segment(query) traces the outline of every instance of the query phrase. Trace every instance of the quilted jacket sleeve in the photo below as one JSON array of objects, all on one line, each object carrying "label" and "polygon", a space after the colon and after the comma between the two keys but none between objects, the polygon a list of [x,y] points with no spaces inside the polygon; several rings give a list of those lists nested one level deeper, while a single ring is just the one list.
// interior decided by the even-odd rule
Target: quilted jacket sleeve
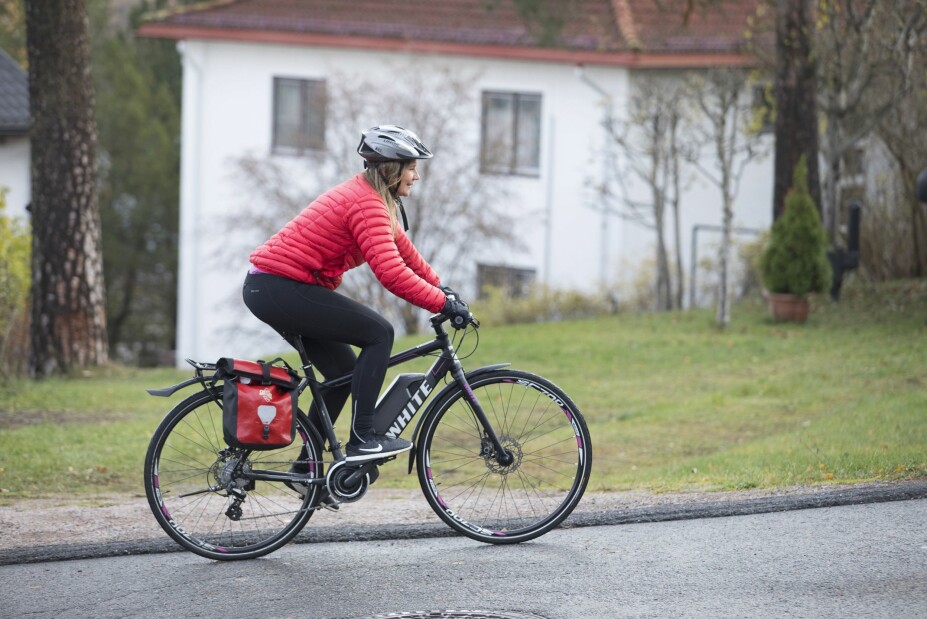
[{"label": "quilted jacket sleeve", "polygon": [[418,275],[423,279],[434,286],[440,286],[440,279],[433,269],[421,255],[406,234],[400,229],[396,236],[395,241],[401,256],[405,263]]},{"label": "quilted jacket sleeve", "polygon": [[[397,243],[386,207],[377,196],[358,201],[348,212],[347,223],[366,261],[370,266],[378,280],[392,293],[417,306],[436,313],[442,310],[447,297],[437,286],[421,276],[405,261]],[[415,255],[422,264],[427,264],[416,251]],[[412,246],[407,236],[405,242]],[[424,268],[418,264],[422,271],[427,274]],[[435,275],[429,266],[430,275]]]}]

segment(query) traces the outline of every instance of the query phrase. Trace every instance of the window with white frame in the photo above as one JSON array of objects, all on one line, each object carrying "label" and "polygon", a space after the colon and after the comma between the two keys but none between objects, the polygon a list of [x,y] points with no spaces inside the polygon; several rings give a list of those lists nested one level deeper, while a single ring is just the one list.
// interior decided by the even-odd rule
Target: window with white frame
[{"label": "window with white frame", "polygon": [[489,173],[517,175],[539,176],[540,165],[541,95],[509,92],[483,91],[482,99],[481,171]]},{"label": "window with white frame", "polygon": [[325,148],[326,86],[324,80],[316,80],[275,77],[273,81],[273,132],[272,149],[275,154],[299,154],[312,150],[319,150]]}]

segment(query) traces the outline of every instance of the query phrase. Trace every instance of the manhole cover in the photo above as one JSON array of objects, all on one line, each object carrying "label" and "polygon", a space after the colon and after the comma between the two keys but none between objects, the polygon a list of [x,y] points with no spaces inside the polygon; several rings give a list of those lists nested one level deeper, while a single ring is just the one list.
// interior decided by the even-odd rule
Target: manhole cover
[{"label": "manhole cover", "polygon": [[467,619],[547,619],[539,615],[529,613],[508,611],[462,610],[438,610],[436,611],[423,611],[388,613],[354,618],[353,619]]}]

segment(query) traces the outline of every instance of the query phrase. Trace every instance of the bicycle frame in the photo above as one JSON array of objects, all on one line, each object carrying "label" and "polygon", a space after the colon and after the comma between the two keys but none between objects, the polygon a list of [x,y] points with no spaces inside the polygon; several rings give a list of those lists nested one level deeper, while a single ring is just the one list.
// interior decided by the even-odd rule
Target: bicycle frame
[{"label": "bicycle frame", "polygon": [[[441,351],[440,355],[424,375],[424,379],[409,399],[397,410],[389,426],[388,435],[397,436],[408,426],[439,382],[449,373],[464,392],[474,414],[480,422],[486,437],[490,442],[500,464],[505,465],[511,463],[511,455],[502,445],[498,436],[472,390],[450,338],[443,325],[447,318],[438,314],[430,319],[436,335],[434,339],[389,357],[388,368]],[[297,388],[300,394],[308,387],[317,406],[325,433],[336,463],[346,459],[336,435],[323,395],[328,390],[349,384],[353,377],[352,373],[321,382],[317,380],[300,338],[293,338],[292,343],[299,352],[305,377]],[[510,364],[498,364],[477,369],[470,376],[508,366]],[[414,445],[410,455],[409,471],[411,472],[415,450]]]},{"label": "bicycle frame", "polygon": [[[503,445],[469,384],[468,378],[509,366],[508,363],[490,365],[465,373],[449,336],[443,325],[447,318],[436,314],[430,321],[435,333],[435,339],[390,356],[388,368],[441,351],[441,353],[424,376],[423,380],[412,395],[399,406],[389,424],[389,434],[396,437],[406,428],[422,407],[439,382],[450,373],[454,381],[443,389],[442,394],[458,385],[465,394],[472,411],[483,429],[485,437],[493,448],[493,456],[500,465],[505,466],[512,462],[513,456]],[[346,457],[338,440],[323,396],[326,390],[351,384],[353,372],[325,381],[318,381],[300,338],[287,337],[300,354],[304,376],[297,388],[300,395],[308,388],[318,408],[323,430],[333,455],[333,466],[346,461]],[[199,383],[208,389],[213,388],[204,372],[217,369],[215,365],[187,360],[195,368],[195,376],[174,386],[162,389],[149,389],[148,394],[165,398],[188,386]],[[254,469],[247,474],[248,479],[283,482],[288,481],[321,485],[326,483],[325,477],[307,480],[299,473]],[[412,471],[416,451],[415,442],[419,427],[413,433],[408,472]],[[360,478],[370,468],[383,462],[369,461],[351,476]],[[308,416],[297,409],[297,413],[309,427]],[[443,397],[439,394],[432,402],[438,402]],[[242,455],[245,459],[250,452],[246,451]]]}]

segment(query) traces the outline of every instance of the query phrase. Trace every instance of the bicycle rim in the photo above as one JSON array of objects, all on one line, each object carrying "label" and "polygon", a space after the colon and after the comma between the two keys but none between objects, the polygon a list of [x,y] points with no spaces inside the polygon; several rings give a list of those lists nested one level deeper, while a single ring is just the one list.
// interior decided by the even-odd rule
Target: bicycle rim
[{"label": "bicycle rim", "polygon": [[528,541],[551,530],[572,512],[584,492],[591,469],[591,442],[584,419],[575,405],[558,387],[543,378],[522,372],[503,370],[478,377],[471,382],[472,389],[504,447],[514,455],[514,462],[504,467],[491,454],[492,449],[463,391],[455,390],[436,404],[433,411],[424,422],[417,454],[418,473],[424,494],[437,514],[452,528],[476,540],[496,544]]},{"label": "bicycle rim", "polygon": [[[204,557],[221,560],[246,559],[264,555],[284,545],[304,526],[319,495],[318,485],[307,485],[306,497],[282,482],[247,480],[247,472],[257,470],[288,471],[295,465],[311,477],[322,477],[321,453],[313,433],[298,419],[296,441],[288,447],[270,451],[252,451],[245,459],[226,445],[223,438],[221,388],[212,393],[204,391],[189,398],[175,407],[167,416],[152,438],[145,463],[145,485],[150,507],[159,523],[172,538],[185,548]],[[232,478],[244,491],[244,498],[239,502],[225,489]]]}]

